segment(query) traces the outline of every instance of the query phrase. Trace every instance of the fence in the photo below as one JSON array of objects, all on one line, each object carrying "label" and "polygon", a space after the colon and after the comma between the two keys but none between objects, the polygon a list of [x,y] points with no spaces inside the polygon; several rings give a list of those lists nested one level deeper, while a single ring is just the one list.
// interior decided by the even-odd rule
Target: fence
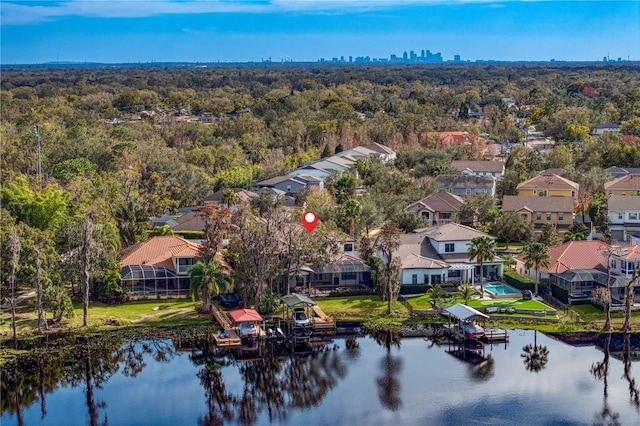
[{"label": "fence", "polygon": [[398,295],[398,302],[399,302],[408,310],[410,314],[413,312],[413,308],[406,299],[403,295]]},{"label": "fence", "polygon": [[555,308],[559,311],[564,313],[569,319],[575,322],[582,322],[581,316],[577,313],[571,310],[569,306],[563,303],[548,293],[544,293],[542,296],[544,301],[549,304]]}]

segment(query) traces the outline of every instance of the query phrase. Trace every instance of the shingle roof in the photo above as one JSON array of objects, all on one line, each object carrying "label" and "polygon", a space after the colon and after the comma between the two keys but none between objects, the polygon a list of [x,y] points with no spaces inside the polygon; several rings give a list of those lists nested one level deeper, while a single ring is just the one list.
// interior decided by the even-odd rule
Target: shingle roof
[{"label": "shingle roof", "polygon": [[438,260],[425,257],[413,253],[402,259],[402,269],[445,269],[449,267],[448,263]]},{"label": "shingle roof", "polygon": [[573,212],[573,198],[569,197],[552,197],[530,196],[512,196],[504,195],[502,203],[502,210],[505,211],[517,212],[523,210],[527,210],[533,212],[561,212],[565,213],[569,212]]},{"label": "shingle roof", "polygon": [[172,228],[175,231],[203,231],[205,227],[205,221],[202,215],[194,210],[181,216],[176,219],[177,225]]},{"label": "shingle roof", "polygon": [[199,257],[201,245],[177,236],[155,236],[148,240],[126,248],[121,251],[121,266],[134,265],[145,265],[162,266],[176,273],[172,257]]},{"label": "shingle roof", "polygon": [[289,180],[293,181],[302,185],[304,185],[304,182],[302,182],[294,177],[286,175],[282,176],[279,176],[258,182],[257,181],[254,185],[258,187],[266,187],[273,186],[278,184]]},{"label": "shingle roof", "polygon": [[465,203],[462,198],[449,192],[442,191],[430,195],[420,200],[410,204],[404,209],[406,210],[419,204],[435,212],[458,211]]},{"label": "shingle roof", "polygon": [[479,236],[487,236],[494,240],[495,237],[467,226],[455,223],[446,223],[448,224],[437,225],[425,228],[418,229],[413,232],[422,235],[439,242],[446,241],[468,241]]},{"label": "shingle roof", "polygon": [[[236,195],[240,202],[249,202],[253,198],[257,197],[258,195],[257,193],[241,188],[230,188]],[[214,193],[204,198],[201,202],[215,202],[220,203],[227,189],[220,189]]]},{"label": "shingle roof", "polygon": [[579,184],[552,173],[547,172],[543,172],[538,175],[517,185],[517,190],[524,189],[565,189],[578,190]]},{"label": "shingle roof", "polygon": [[640,173],[631,173],[608,182],[604,184],[605,190],[619,190],[640,191]]},{"label": "shingle roof", "polygon": [[468,188],[486,188],[495,186],[495,178],[491,176],[463,175],[440,175],[435,178],[435,180],[439,188],[459,188],[463,189]]},{"label": "shingle roof", "polygon": [[468,169],[474,172],[481,172],[500,173],[504,172],[505,163],[500,161],[452,161],[452,168],[461,171]]},{"label": "shingle roof", "polygon": [[[607,247],[603,242],[595,240],[590,241],[573,241],[554,246],[549,246],[549,262],[550,266],[546,268],[539,269],[551,273],[561,273],[568,270],[577,269],[602,268],[602,256],[601,251]],[[524,262],[524,255],[520,254],[515,258]]]},{"label": "shingle roof", "polygon": [[607,201],[608,211],[614,211],[618,212],[627,211],[640,211],[640,196],[628,195],[630,196],[610,195]]}]

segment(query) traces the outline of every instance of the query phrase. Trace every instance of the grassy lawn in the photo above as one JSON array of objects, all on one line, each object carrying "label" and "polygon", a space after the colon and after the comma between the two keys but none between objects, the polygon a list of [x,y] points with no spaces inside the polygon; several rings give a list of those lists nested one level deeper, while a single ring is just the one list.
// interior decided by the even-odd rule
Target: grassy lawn
[{"label": "grassy lawn", "polygon": [[[318,298],[315,301],[326,314],[330,315],[334,318],[340,320],[362,319],[367,317],[382,316],[386,316],[387,302],[383,300],[381,296],[372,295],[370,296],[352,296],[336,298]],[[402,304],[395,302],[392,307],[395,314],[402,316],[409,316],[408,310]]]},{"label": "grassy lawn", "polygon": [[[509,308],[533,310],[552,310],[549,306],[536,300],[506,299],[500,298],[502,299],[488,299],[486,300],[472,299],[469,304],[470,307],[477,308],[481,307],[484,308],[490,307],[503,308]],[[408,301],[414,309],[431,309],[430,297],[426,294],[421,296],[407,299]],[[439,303],[440,306],[450,306],[457,303],[464,303],[464,299],[458,298],[457,299]]]},{"label": "grassy lawn", "polygon": [[[202,302],[183,299],[176,300],[151,300],[130,302],[118,305],[107,305],[93,301],[89,306],[88,319],[88,327],[99,328],[106,328],[119,325],[153,324],[157,325],[166,324],[176,325],[197,322],[208,322],[212,320],[207,316],[198,314],[196,309]],[[18,334],[33,333],[37,330],[37,316],[33,299],[29,299],[16,307],[16,321]],[[78,329],[82,327],[83,312],[82,303],[74,303],[74,317],[70,319],[63,319],[60,324],[55,324],[51,327],[66,329]],[[0,333],[4,336],[11,334],[11,314],[10,309],[3,309],[0,315]],[[48,313],[47,318],[52,317]]]}]

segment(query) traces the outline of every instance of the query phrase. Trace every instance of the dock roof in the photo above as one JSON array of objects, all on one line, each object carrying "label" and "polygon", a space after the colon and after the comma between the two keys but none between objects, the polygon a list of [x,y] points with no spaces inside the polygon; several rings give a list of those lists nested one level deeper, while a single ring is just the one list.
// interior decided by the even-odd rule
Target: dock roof
[{"label": "dock roof", "polygon": [[257,311],[252,309],[235,309],[237,310],[228,311],[230,315],[236,323],[245,322],[251,322],[262,321],[263,319]]},{"label": "dock roof", "polygon": [[445,311],[449,313],[450,316],[461,321],[465,321],[476,318],[480,318],[489,319],[489,316],[475,309],[470,307],[463,304],[456,304],[445,309]]}]

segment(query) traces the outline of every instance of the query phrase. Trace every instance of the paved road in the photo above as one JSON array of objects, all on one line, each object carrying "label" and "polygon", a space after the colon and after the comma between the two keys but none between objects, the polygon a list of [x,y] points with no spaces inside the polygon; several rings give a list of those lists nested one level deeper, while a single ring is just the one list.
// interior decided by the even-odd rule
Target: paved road
[{"label": "paved road", "polygon": [[[28,298],[35,297],[36,293],[35,289],[30,291],[22,294],[16,297],[15,304],[17,305]],[[0,308],[3,309],[10,308],[11,305],[8,297],[6,298],[7,302],[0,305]]]}]

